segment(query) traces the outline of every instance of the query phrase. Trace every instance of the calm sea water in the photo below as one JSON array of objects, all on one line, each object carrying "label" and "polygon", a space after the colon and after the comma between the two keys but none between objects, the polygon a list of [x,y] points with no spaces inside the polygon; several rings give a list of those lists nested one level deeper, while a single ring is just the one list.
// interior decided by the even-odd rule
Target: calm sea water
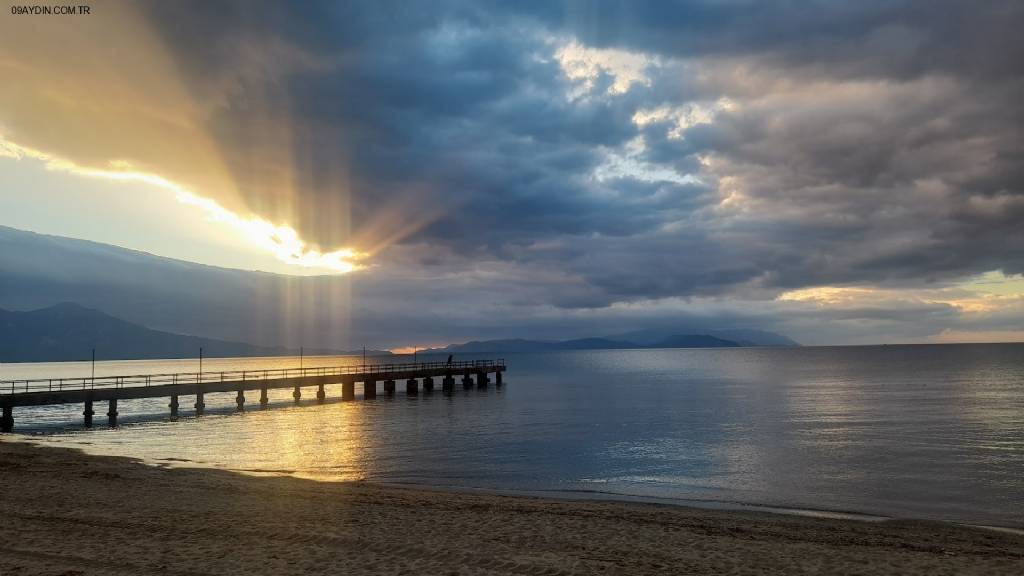
[{"label": "calm sea water", "polygon": [[[1024,527],[1024,345],[946,345],[818,348],[590,351],[505,355],[509,367],[504,388],[406,396],[402,385],[394,398],[340,403],[340,386],[328,386],[329,403],[316,406],[311,389],[301,406],[291,406],[290,391],[277,391],[272,410],[234,413],[234,394],[207,395],[207,416],[167,421],[167,399],[120,402],[121,428],[81,431],[81,405],[16,410],[17,429],[43,442],[82,448],[91,453],[133,456],[155,463],[209,466],[240,471],[286,473],[326,480],[366,480],[621,498],[652,498],[703,504],[750,504],[792,509],[837,511]],[[0,365],[0,378],[89,375],[88,363]],[[98,362],[97,375],[196,370],[197,362],[191,361]],[[204,371],[298,366],[298,359],[205,360]],[[345,364],[357,358],[305,358],[305,366]],[[96,408],[98,424],[104,422],[105,405]]]}]

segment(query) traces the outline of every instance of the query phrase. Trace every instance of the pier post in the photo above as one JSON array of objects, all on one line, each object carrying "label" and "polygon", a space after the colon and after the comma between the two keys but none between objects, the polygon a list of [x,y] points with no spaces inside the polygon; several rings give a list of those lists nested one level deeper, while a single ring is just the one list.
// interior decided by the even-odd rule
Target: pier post
[{"label": "pier post", "polygon": [[299,386],[295,386],[292,394],[294,401],[295,405],[300,403],[301,395],[300,387]]},{"label": "pier post", "polygon": [[342,400],[354,400],[355,396],[354,389],[355,391],[355,384],[354,380],[345,380],[342,385]]},{"label": "pier post", "polygon": [[394,395],[396,388],[396,382],[393,380],[386,380],[384,383],[384,389],[388,396]]},{"label": "pier post", "polygon": [[442,381],[442,388],[443,392],[447,393],[451,393],[454,389],[455,381],[454,377],[449,374],[444,377]]},{"label": "pier post", "polygon": [[364,380],[364,399],[369,399],[376,398],[376,380]]},{"label": "pier post", "polygon": [[197,416],[203,415],[205,407],[204,398],[204,392],[200,389],[196,394],[195,408],[195,412]]},{"label": "pier post", "polygon": [[266,386],[261,387],[260,404],[260,410],[268,408],[269,401],[268,394],[268,390]]},{"label": "pier post", "polygon": [[423,380],[423,387],[425,392],[430,392],[434,390],[434,381],[432,377],[425,377]]},{"label": "pier post", "polygon": [[84,426],[87,428],[91,428],[93,425],[93,417],[95,413],[93,409],[93,400],[90,398],[85,401],[84,406],[83,414],[84,418]]},{"label": "pier post", "polygon": [[472,379],[470,374],[468,371],[464,373],[462,380],[463,388],[466,389],[472,389],[473,385]]},{"label": "pier post", "polygon": [[177,418],[179,414],[179,395],[172,395],[168,406],[170,410],[170,416],[173,418]]},{"label": "pier post", "polygon": [[503,382],[502,374],[502,370],[497,370],[495,373],[495,382],[497,387],[501,387]]},{"label": "pier post", "polygon": [[418,384],[417,379],[413,378],[407,380],[406,387],[406,391],[407,395],[414,395],[418,394]]},{"label": "pier post", "polygon": [[118,413],[117,406],[118,400],[115,398],[113,398],[108,401],[108,422],[109,426],[113,428],[117,426],[117,421]]},{"label": "pier post", "polygon": [[240,412],[244,411],[245,397],[244,390],[240,388],[237,392],[236,399],[236,411]]},{"label": "pier post", "polygon": [[477,388],[486,388],[489,381],[487,372],[482,370],[477,373]]},{"label": "pier post", "polygon": [[13,431],[13,425],[14,421],[13,416],[13,406],[6,405],[2,407],[2,416],[0,416],[0,432],[8,433]]},{"label": "pier post", "polygon": [[324,384],[320,383],[318,387],[317,396],[317,401],[319,404],[323,404],[325,400],[326,396],[324,388]]}]

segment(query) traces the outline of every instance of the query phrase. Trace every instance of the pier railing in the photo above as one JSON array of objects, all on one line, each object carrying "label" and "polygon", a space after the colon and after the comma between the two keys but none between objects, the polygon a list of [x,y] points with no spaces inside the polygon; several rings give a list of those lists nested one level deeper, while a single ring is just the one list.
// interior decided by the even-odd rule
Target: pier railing
[{"label": "pier railing", "polygon": [[325,376],[357,375],[385,379],[388,375],[419,370],[451,370],[453,374],[480,369],[505,368],[504,359],[468,361],[383,364],[361,364],[325,367],[290,368],[257,370],[213,371],[158,374],[65,378],[0,380],[0,395],[33,392],[141,387],[181,384],[197,384],[232,381],[256,381],[289,378]]}]

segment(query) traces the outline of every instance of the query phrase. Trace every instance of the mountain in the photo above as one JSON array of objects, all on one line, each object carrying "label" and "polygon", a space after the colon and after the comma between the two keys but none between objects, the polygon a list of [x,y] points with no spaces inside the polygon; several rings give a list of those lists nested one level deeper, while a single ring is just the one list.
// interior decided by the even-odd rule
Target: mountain
[{"label": "mountain", "polygon": [[643,347],[630,342],[612,340],[604,338],[583,338],[578,339],[563,341],[555,343],[557,349],[568,350],[617,349],[626,349]]},{"label": "mountain", "polygon": [[665,339],[650,346],[652,348],[707,348],[730,347],[739,347],[743,344],[733,341],[723,339],[708,335],[676,335]]},{"label": "mountain", "polygon": [[674,335],[651,344],[647,345],[627,341],[602,338],[588,338],[560,341],[540,341],[517,339],[473,341],[462,344],[454,344],[441,348],[424,350],[420,353],[454,354],[452,353],[535,352],[569,350],[668,348],[704,348],[741,347],[741,343],[703,334],[691,334],[689,335]]},{"label": "mountain", "polygon": [[[195,358],[201,347],[206,357],[266,356],[291,355],[298,352],[282,347],[267,347],[238,342],[183,335],[154,330],[72,303],[63,303],[45,308],[26,312],[14,312],[0,309],[0,362],[35,362],[89,360],[95,347],[97,360],[138,359]],[[345,352],[325,350],[309,350],[310,355],[325,354],[346,354]]]},{"label": "mountain", "polygon": [[642,347],[633,343],[599,338],[584,338],[564,341],[541,341],[522,339],[504,339],[480,341],[472,341],[462,344],[454,344],[441,348],[424,350],[423,353],[455,353],[520,352],[536,352],[558,350],[628,349]]},{"label": "mountain", "polygon": [[180,334],[192,334],[268,347],[352,349],[381,341],[351,327],[351,279],[337,276],[301,277],[223,268],[182,261],[110,245],[70,238],[39,234],[0,226],[0,308],[23,311],[33,310],[64,302],[73,302],[155,330]]},{"label": "mountain", "polygon": [[[402,302],[401,282],[372,280],[370,275],[294,276],[215,267],[163,257],[107,244],[36,233],[0,226],[0,308],[21,311],[35,310],[62,302],[73,302],[149,329],[176,334],[190,334],[224,341],[241,342],[268,348],[352,350],[366,346],[380,348],[394,345],[397,337],[406,342],[416,341],[426,329],[432,341],[453,342],[467,334],[500,335],[504,318],[453,319],[429,308],[412,310]],[[707,335],[745,345],[797,346],[785,336],[758,330],[721,330],[694,323],[660,330],[647,330],[553,344],[556,349],[580,349],[649,347],[676,335]],[[552,342],[511,340],[500,344],[502,350],[551,349]],[[492,349],[497,345],[490,341],[482,346]],[[469,342],[465,346],[472,348],[480,343]]]},{"label": "mountain", "polygon": [[675,328],[640,330],[608,336],[607,339],[629,341],[644,346],[656,347],[658,343],[681,334],[702,334],[739,343],[744,346],[799,346],[800,344],[784,335],[768,331],[755,329],[714,329],[694,327],[679,327]]},{"label": "mountain", "polygon": [[548,341],[537,341],[521,339],[502,339],[500,340],[472,341],[461,344],[454,344],[441,348],[427,349],[419,352],[424,353],[483,353],[499,351],[504,352],[536,352],[554,349],[560,343]]}]

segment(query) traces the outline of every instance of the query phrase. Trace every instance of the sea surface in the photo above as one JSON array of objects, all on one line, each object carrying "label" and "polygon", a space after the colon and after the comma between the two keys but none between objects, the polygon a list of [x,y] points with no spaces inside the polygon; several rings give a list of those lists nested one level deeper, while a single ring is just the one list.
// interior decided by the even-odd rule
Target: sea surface
[{"label": "sea surface", "polygon": [[[1024,529],[1024,344],[582,351],[503,355],[509,367],[503,388],[463,390],[406,396],[401,382],[396,396],[365,400],[340,402],[340,386],[327,386],[328,402],[317,406],[312,388],[296,407],[288,390],[271,391],[272,409],[260,411],[254,394],[245,413],[235,413],[234,393],[206,395],[207,415],[194,418],[189,397],[182,397],[182,419],[169,421],[166,398],[120,402],[120,428],[104,429],[106,405],[96,405],[96,430],[81,430],[81,405],[15,409],[16,430],[40,442],[80,448],[90,453],[131,456],[156,465],[206,466],[252,473],[289,474],[321,480],[361,480],[597,498],[639,499],[702,505],[937,519]],[[97,362],[96,376],[197,371],[197,360]],[[89,363],[0,364],[0,379],[89,376]],[[203,371],[298,367],[299,358],[205,359]],[[306,357],[303,366],[333,366],[361,362],[351,357]],[[462,355],[457,361],[497,356]]]}]

